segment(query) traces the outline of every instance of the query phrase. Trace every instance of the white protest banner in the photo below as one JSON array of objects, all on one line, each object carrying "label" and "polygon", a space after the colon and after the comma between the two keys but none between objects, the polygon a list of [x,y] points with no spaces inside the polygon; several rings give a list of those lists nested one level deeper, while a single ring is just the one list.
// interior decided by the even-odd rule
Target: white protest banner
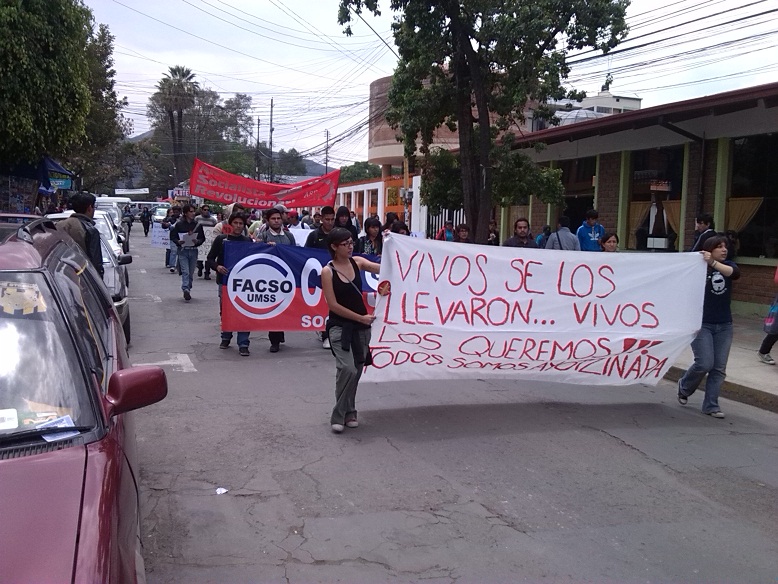
[{"label": "white protest banner", "polygon": [[215,238],[218,234],[214,234],[214,226],[204,226],[203,231],[205,236],[205,240],[203,244],[198,248],[198,261],[206,261],[208,253],[209,253]]},{"label": "white protest banner", "polygon": [[492,247],[425,240],[389,235],[384,241],[376,309],[371,342],[373,366],[366,369],[365,381],[481,378],[499,376],[587,385],[628,385],[638,383],[657,384],[683,349],[689,346],[701,324],[706,265],[700,254],[599,253]]},{"label": "white protest banner", "polygon": [[163,229],[160,223],[153,223],[151,233],[151,247],[167,249],[169,248],[169,230]]}]

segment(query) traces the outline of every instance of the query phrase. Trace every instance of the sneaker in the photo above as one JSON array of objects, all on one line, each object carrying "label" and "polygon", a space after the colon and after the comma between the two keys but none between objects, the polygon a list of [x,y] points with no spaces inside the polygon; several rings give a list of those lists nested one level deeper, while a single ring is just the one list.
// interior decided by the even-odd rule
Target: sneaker
[{"label": "sneaker", "polygon": [[203,271],[202,269],[198,269],[198,277],[202,277],[203,275]]},{"label": "sneaker", "polygon": [[337,433],[338,434],[343,432],[344,430],[344,425],[340,424],[332,424],[331,426],[333,433]]},{"label": "sneaker", "polygon": [[241,347],[240,346],[239,351],[240,356],[248,356],[250,355],[249,348],[247,347]]},{"label": "sneaker", "polygon": [[210,275],[206,274],[208,275],[205,275],[204,280],[210,280],[212,279]]},{"label": "sneaker", "polygon": [[174,270],[176,269],[171,267],[169,271],[171,272],[169,273],[175,273],[176,270]]},{"label": "sneaker", "polygon": [[717,412],[706,412],[706,415],[708,415],[714,418],[720,419],[724,419],[725,418],[725,414],[724,413],[720,411],[715,411]]},{"label": "sneaker", "polygon": [[350,418],[346,420],[345,425],[346,427],[351,428],[356,428],[360,425],[358,423],[357,418],[353,417],[355,418]]},{"label": "sneaker", "polygon": [[677,396],[678,402],[682,405],[686,405],[688,402],[688,398],[681,393],[681,389],[680,380],[678,382],[678,391]]},{"label": "sneaker", "polygon": [[191,300],[191,295],[188,289],[183,291],[183,296],[184,300],[188,302],[189,301]]},{"label": "sneaker", "polygon": [[328,337],[327,339],[324,339],[322,343],[322,347],[325,349],[330,349],[331,347],[330,341]]},{"label": "sneaker", "polygon": [[775,365],[776,361],[772,358],[770,354],[762,354],[758,352],[757,354],[757,358],[763,363],[769,365]]},{"label": "sneaker", "polygon": [[230,342],[229,340],[222,340],[220,343],[219,348],[221,349],[225,349],[229,348]]},{"label": "sneaker", "polygon": [[276,343],[273,344],[272,343],[268,352],[275,353],[279,352],[279,345]]}]

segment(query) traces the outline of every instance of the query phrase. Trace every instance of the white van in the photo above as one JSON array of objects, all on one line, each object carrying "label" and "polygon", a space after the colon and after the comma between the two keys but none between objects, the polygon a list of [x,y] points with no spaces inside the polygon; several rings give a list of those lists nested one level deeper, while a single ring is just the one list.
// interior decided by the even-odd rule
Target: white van
[{"label": "white van", "polygon": [[120,209],[123,209],[125,205],[131,205],[132,201],[129,197],[101,195],[96,198],[96,206],[100,206],[102,203],[107,204],[112,203],[116,203]]}]

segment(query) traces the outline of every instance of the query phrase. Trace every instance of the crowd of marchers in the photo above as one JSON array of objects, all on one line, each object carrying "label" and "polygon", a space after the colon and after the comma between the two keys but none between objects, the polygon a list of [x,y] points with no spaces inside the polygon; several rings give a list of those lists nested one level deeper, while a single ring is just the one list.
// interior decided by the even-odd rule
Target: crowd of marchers
[{"label": "crowd of marchers", "polygon": [[[210,280],[210,271],[216,271],[221,295],[222,280],[229,273],[224,260],[224,240],[261,242],[271,245],[295,245],[304,238],[306,247],[326,249],[337,262],[322,272],[322,283],[339,290],[338,294],[348,298],[348,287],[354,285],[354,274],[364,267],[360,263],[352,264],[352,254],[381,256],[386,233],[410,235],[409,227],[393,212],[388,213],[383,224],[377,216],[370,216],[361,226],[354,212],[343,205],[336,210],[328,205],[316,212],[290,210],[283,205],[277,205],[259,216],[239,204],[226,206],[225,218],[219,221],[211,215],[208,205],[173,207],[161,225],[170,231],[170,247],[166,255],[166,267],[181,274],[184,300],[190,301],[194,271]],[[707,265],[706,284],[702,326],[692,346],[696,360],[678,383],[678,402],[684,404],[706,377],[702,412],[717,418],[724,417],[717,400],[723,380],[732,337],[731,282],[739,277],[739,270],[728,249],[732,243],[724,235],[715,233],[712,218],[705,213],[697,217],[695,239],[690,251],[700,252]],[[503,247],[596,252],[617,252],[619,243],[618,236],[600,224],[598,211],[590,209],[575,233],[571,231],[569,217],[559,216],[555,231],[547,224],[537,236],[533,236],[528,218],[520,218],[514,221],[514,234],[502,242]],[[337,303],[333,290],[325,290],[332,322],[339,322],[339,314],[349,314],[353,321],[347,328],[368,326],[355,298],[346,301],[353,309],[345,309]],[[473,243],[468,226],[447,221],[435,236],[436,240],[458,243]],[[356,423],[354,403],[339,404],[340,411],[333,413],[333,430],[339,431],[350,422]],[[197,248],[205,242],[204,226],[212,226],[216,235],[205,262],[198,263]],[[769,353],[778,336],[769,334],[759,351],[759,361],[774,365]],[[332,329],[319,332],[323,347],[332,350],[333,344],[344,347],[348,344],[332,337]],[[284,331],[269,332],[270,351],[276,353],[285,341]],[[249,332],[236,333],[240,355],[249,356]],[[488,245],[500,246],[500,236],[493,220],[489,225]],[[350,395],[353,380],[339,384],[338,395]],[[233,332],[222,332],[220,348],[229,348]],[[302,239],[292,235],[291,230],[309,230],[309,234]],[[340,354],[338,372],[345,371],[346,367]],[[348,273],[344,277],[337,275],[337,265]],[[361,334],[354,337],[360,343],[366,339]],[[362,347],[356,346],[351,350],[359,352]],[[378,264],[369,264],[371,271]]]}]

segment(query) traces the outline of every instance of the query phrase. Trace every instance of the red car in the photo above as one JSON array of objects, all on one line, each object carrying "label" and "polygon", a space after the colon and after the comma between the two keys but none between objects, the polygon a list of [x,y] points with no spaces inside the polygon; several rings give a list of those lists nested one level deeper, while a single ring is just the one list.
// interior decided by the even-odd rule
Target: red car
[{"label": "red car", "polygon": [[166,397],[168,384],[162,368],[130,366],[122,327],[107,289],[85,255],[43,218],[22,224],[0,223],[0,582],[144,582],[145,576],[141,552],[138,474],[132,410],[152,404]]}]

